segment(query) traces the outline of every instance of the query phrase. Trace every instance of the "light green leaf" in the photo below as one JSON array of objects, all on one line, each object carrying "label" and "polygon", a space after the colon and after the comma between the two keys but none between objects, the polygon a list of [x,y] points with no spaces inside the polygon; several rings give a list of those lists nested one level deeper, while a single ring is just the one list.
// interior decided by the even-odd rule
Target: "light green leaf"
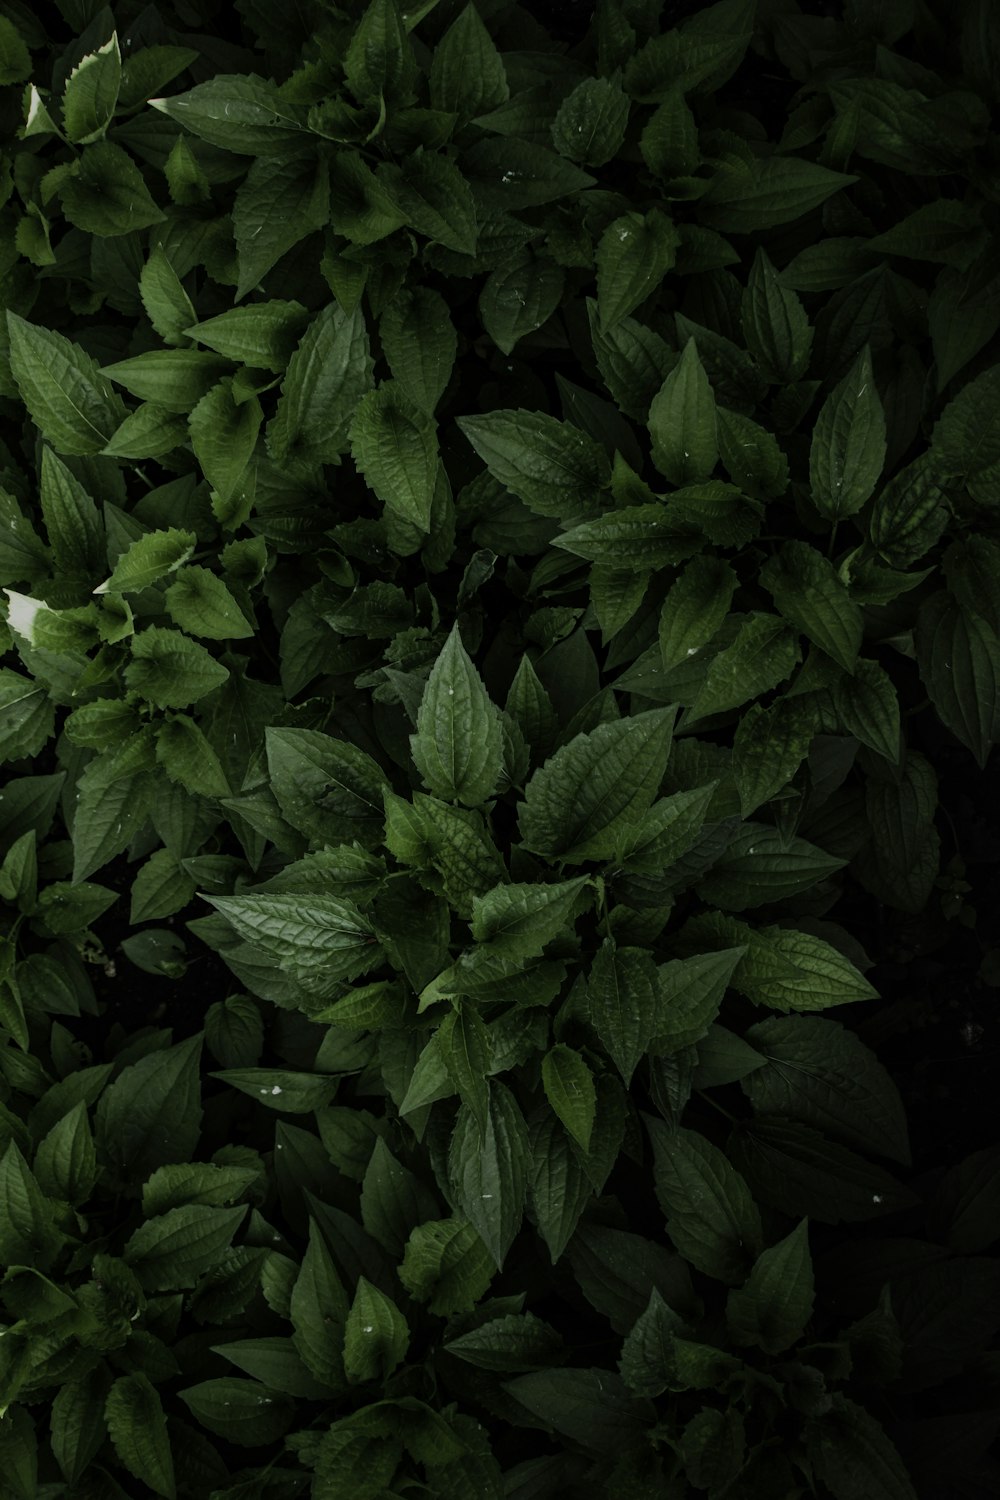
[{"label": "light green leaf", "polygon": [[410,736],[411,755],[424,783],[435,796],[470,806],[482,805],[496,790],[502,763],[500,716],[464,646],[456,622],[431,671],[417,712],[416,733]]},{"label": "light green leaf", "polygon": [[94,52],[85,56],[70,74],[63,91],[62,104],[64,129],[68,140],[80,145],[98,140],[104,133],[113,116],[119,93],[122,65],[117,33],[112,33],[111,38]]},{"label": "light green leaf", "polygon": [[667,1232],[679,1252],[693,1267],[731,1287],[744,1283],[749,1267],[764,1248],[760,1216],[746,1183],[721,1150],[696,1131],[682,1128],[671,1130],[660,1120],[644,1115],[653,1145],[655,1192],[667,1222]]},{"label": "light green leaf", "polygon": [[596,1116],[596,1094],[593,1076],[581,1053],[564,1043],[557,1043],[542,1058],[542,1079],[545,1095],[556,1116],[584,1152],[588,1152]]},{"label": "light green leaf", "polygon": [[83,349],[55,331],[29,323],[11,311],[7,311],[11,371],[29,416],[57,452],[75,455],[98,454],[127,415],[126,408],[96,363]]},{"label": "light green leaf", "polygon": [[516,958],[537,957],[552,938],[572,931],[574,914],[581,892],[591,883],[589,877],[581,876],[573,880],[552,884],[502,884],[473,899],[472,934],[477,943],[488,946],[490,951]]},{"label": "light green leaf", "polygon": [[603,497],[610,480],[610,466],[605,448],[579,429],[543,413],[517,409],[457,418],[457,425],[487,466],[491,475],[539,515],[558,518],[567,526],[588,520],[604,509]]},{"label": "light green leaf", "polygon": [[138,1372],[116,1378],[108,1394],[105,1407],[105,1417],[109,1434],[119,1460],[127,1471],[157,1495],[173,1500],[176,1494],[173,1461],[164,1412],[158,1392],[144,1373]]},{"label": "light green leaf", "polygon": [[358,1280],[353,1302],[346,1323],[344,1349],[344,1365],[348,1380],[355,1382],[386,1379],[406,1355],[410,1337],[406,1319],[388,1296],[362,1276]]},{"label": "light green leaf", "polygon": [[855,514],[872,495],[882,470],[886,454],[886,424],[884,411],[874,380],[870,348],[866,345],[846,375],[835,388],[821,408],[814,427],[810,452],[810,481],[812,503],[823,517],[834,520]]},{"label": "light green leaf", "polygon": [[360,474],[386,508],[422,533],[430,532],[432,509],[440,462],[436,424],[431,416],[414,402],[395,381],[389,381],[361,396],[350,426],[350,444],[352,456]]},{"label": "light green leaf", "polygon": [[555,753],[530,777],[519,814],[520,830],[526,849],[549,858],[569,862],[612,857],[621,826],[640,822],[656,797],[669,754],[676,708],[649,710],[624,720],[602,724],[590,732],[577,735]]},{"label": "light green leaf", "polygon": [[595,250],[597,274],[597,304],[601,330],[606,333],[630,314],[657,290],[675,263],[681,237],[672,221],[657,207],[643,215],[633,211],[620,216],[607,225]]},{"label": "light green leaf", "polygon": [[131,639],[132,660],[124,672],[128,689],[160,708],[183,708],[203,697],[227,681],[229,673],[206,649],[179,631],[159,626],[148,626]]},{"label": "light green leaf", "polygon": [[694,338],[689,338],[680,359],[652,400],[647,423],[651,438],[653,463],[672,485],[679,486],[708,480],[718,460],[718,441],[715,399],[700,359]]},{"label": "light green leaf", "polygon": [[139,592],[181,567],[192,554],[197,543],[196,533],[178,528],[169,528],[146,533],[135,540],[118,559],[111,576],[93,591],[97,594]]}]

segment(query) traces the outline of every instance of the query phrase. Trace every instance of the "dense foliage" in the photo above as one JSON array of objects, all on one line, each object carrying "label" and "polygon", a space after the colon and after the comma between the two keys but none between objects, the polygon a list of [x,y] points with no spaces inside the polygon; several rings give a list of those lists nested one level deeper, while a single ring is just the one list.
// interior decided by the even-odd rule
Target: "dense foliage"
[{"label": "dense foliage", "polygon": [[969,940],[980,992],[1000,984],[953,786],[974,791],[1000,732],[1000,150],[1000,8],[991,0],[598,0],[598,5],[502,0],[163,0],[163,4],[0,1],[0,269],[6,313],[0,349],[0,900],[0,1464],[4,1500],[342,1500],[688,1500],[988,1500],[1000,1476],[987,1451],[1000,1423],[1000,1148],[988,1137],[936,1157],[878,1048],[921,1003],[880,996],[870,940],[877,929]]}]

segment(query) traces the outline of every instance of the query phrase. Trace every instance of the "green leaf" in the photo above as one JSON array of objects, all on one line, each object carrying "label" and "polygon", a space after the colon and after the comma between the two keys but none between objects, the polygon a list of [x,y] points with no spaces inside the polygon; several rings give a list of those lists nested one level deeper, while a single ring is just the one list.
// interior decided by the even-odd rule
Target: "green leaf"
[{"label": "green leaf", "polygon": [[[200,565],[181,567],[176,579],[165,591],[164,601],[174,623],[189,634],[217,640],[244,639],[253,635],[253,628],[225,583],[207,568]],[[151,533],[150,538],[163,535],[163,533]]]},{"label": "green leaf", "polygon": [[924,556],[940,537],[948,518],[947,493],[931,454],[925,453],[897,472],[875,498],[869,521],[869,537],[880,556],[893,567],[907,568]]},{"label": "green leaf", "polygon": [[89,1199],[97,1177],[96,1148],[87,1117],[86,1101],[80,1100],[57,1122],[39,1142],[34,1161],[34,1172],[43,1193],[77,1206]]},{"label": "green leaf", "polygon": [[212,352],[187,348],[149,351],[105,366],[101,373],[109,377],[139,399],[153,403],[167,411],[179,414],[188,414],[226,372],[230,363]]},{"label": "green leaf", "polygon": [[917,1206],[918,1197],[889,1173],[842,1146],[828,1140],[816,1129],[776,1115],[741,1123],[730,1137],[729,1154],[760,1202],[794,1218],[798,1212],[825,1224],[860,1223]]},{"label": "green leaf", "polygon": [[502,59],[475,4],[469,3],[451,23],[435,47],[429,73],[429,89],[432,108],[456,114],[461,124],[507,102],[510,92]]},{"label": "green leaf", "polygon": [[671,1387],[675,1369],[673,1349],[674,1336],[685,1328],[684,1320],[665,1301],[655,1284],[650,1294],[648,1305],[632,1326],[624,1342],[619,1363],[619,1371],[626,1384],[636,1395],[655,1398]]},{"label": "green leaf", "polygon": [[726,82],[739,65],[751,40],[754,16],[753,0],[722,0],[693,16],[681,27],[669,29],[654,37],[630,57],[625,69],[625,87],[631,96],[644,102],[656,102],[672,91],[706,92]]},{"label": "green leaf", "polygon": [[744,414],[718,407],[717,417],[720,458],[732,482],[746,494],[770,499],[779,498],[787,492],[789,481],[788,461],[774,436]]},{"label": "green leaf", "polygon": [[405,1357],[410,1338],[406,1319],[388,1296],[362,1276],[358,1280],[353,1302],[346,1321],[344,1351],[344,1367],[349,1381],[385,1380]]},{"label": "green leaf", "polygon": [[232,790],[219,758],[199,726],[188,715],[176,714],[157,727],[156,736],[156,760],[172,782],[201,797],[228,797]]},{"label": "green leaf", "polygon": [[552,126],[552,139],[556,149],[562,155],[585,166],[596,167],[605,165],[617,155],[625,139],[630,103],[617,80],[593,78],[584,80],[563,100]]},{"label": "green leaf", "polygon": [[147,532],[131,543],[118,559],[110,577],[93,591],[97,594],[139,592],[181,567],[193,553],[198,540],[193,532],[176,528]]},{"label": "green leaf", "polygon": [[292,1424],[296,1405],[291,1399],[254,1380],[246,1380],[233,1377],[223,1377],[201,1382],[177,1393],[195,1419],[208,1431],[239,1447],[260,1448],[279,1441]]},{"label": "green leaf", "polygon": [[583,1447],[587,1452],[614,1455],[628,1445],[639,1443],[652,1415],[651,1404],[633,1396],[616,1372],[603,1368],[565,1368],[525,1374],[503,1383],[504,1391],[522,1405],[542,1424]]},{"label": "green leaf", "polygon": [[117,1456],[127,1471],[156,1494],[174,1500],[176,1493],[172,1453],[160,1396],[145,1374],[138,1372],[117,1378],[110,1387],[105,1406],[105,1417],[109,1434]]},{"label": "green leaf", "polygon": [[379,337],[394,380],[405,396],[430,417],[433,413],[451,379],[457,351],[457,337],[448,305],[440,293],[427,286],[403,287],[383,311],[379,321]]},{"label": "green leaf", "polygon": [[432,509],[440,464],[436,425],[432,417],[414,403],[393,380],[364,395],[358,403],[350,427],[351,453],[359,472],[386,509],[425,534],[431,530]]},{"label": "green leaf", "polygon": [[760,1215],[744,1179],[728,1160],[723,1152],[694,1130],[671,1129],[651,1116],[644,1116],[654,1150],[654,1177],[656,1196],[667,1221],[667,1232],[677,1249],[696,1269],[729,1286],[741,1286],[751,1263],[763,1248]]},{"label": "green leaf", "polygon": [[380,839],[383,813],[383,790],[387,785],[385,774],[373,759],[355,745],[312,730],[266,728],[265,735],[267,762],[273,791],[285,819],[315,845],[336,844],[356,839],[369,849]]},{"label": "green leaf", "polygon": [[573,862],[612,857],[619,830],[642,820],[655,798],[669,758],[676,708],[647,710],[628,719],[598,725],[593,731],[576,735],[531,775],[519,813],[519,828],[526,848],[547,858]]},{"label": "green leaf", "polygon": [[896,689],[890,677],[878,663],[867,658],[858,658],[852,675],[839,678],[833,690],[834,709],[842,728],[894,765],[898,762],[900,754],[900,708]]},{"label": "green leaf", "polygon": [[542,1079],[545,1095],[554,1112],[569,1133],[585,1152],[589,1151],[596,1114],[596,1094],[593,1076],[586,1062],[580,1053],[564,1043],[557,1043],[542,1058]]},{"label": "green leaf", "polygon": [[688,338],[680,359],[652,400],[647,424],[651,435],[653,464],[675,487],[709,479],[718,459],[718,441],[715,399],[700,359],[694,338]]},{"label": "green leaf", "polygon": [[299,301],[271,299],[234,308],[200,322],[195,321],[194,309],[188,325],[180,331],[230,360],[256,368],[284,372],[310,318],[307,310]]},{"label": "green leaf", "polygon": [[254,160],[244,181],[237,190],[232,215],[239,270],[239,277],[235,297],[240,300],[257,286],[282,257],[307,235],[324,227],[330,217],[330,197],[328,176],[324,161],[294,153],[286,157],[274,156]]},{"label": "green leaf", "polygon": [[188,438],[188,427],[184,416],[154,402],[143,403],[126,418],[102,450],[103,454],[114,457],[143,459],[160,457],[185,444]]},{"label": "green leaf", "polygon": [[700,204],[700,221],[704,226],[724,232],[748,235],[801,219],[835,194],[858,180],[856,176],[835,171],[819,164],[793,156],[756,157],[751,164],[727,165],[718,170]]},{"label": "green leaf", "polygon": [[520,340],[545,324],[559,306],[565,287],[565,270],[553,261],[535,256],[526,251],[522,257],[493,271],[485,283],[479,298],[479,311],[485,329],[501,352],[509,355]]},{"label": "green leaf", "polygon": [[659,966],[657,976],[657,1011],[650,1051],[656,1055],[668,1056],[702,1040],[717,1017],[727,988],[745,950],[741,946],[674,960]]},{"label": "green leaf", "polygon": [[732,773],[740,799],[741,815],[747,818],[784,789],[795,775],[808,753],[810,743],[820,727],[816,710],[807,697],[783,697],[766,708],[754,703],[743,715],[737,728],[733,744]]},{"label": "green leaf", "polygon": [[188,423],[192,448],[204,475],[223,504],[229,502],[237,491],[254,451],[263,416],[259,401],[255,398],[237,403],[234,397],[233,380],[226,378],[214,385],[189,412]]},{"label": "green leaf", "polygon": [[5,16],[0,19],[0,86],[23,82],[30,77],[32,66],[30,54],[21,33],[10,19]]},{"label": "green leaf", "polygon": [[530,958],[540,955],[549,941],[572,929],[575,909],[582,891],[590,884],[589,877],[582,876],[575,879],[554,884],[502,884],[473,899],[472,934],[478,944],[487,945],[490,951],[516,958]]},{"label": "green leaf", "polygon": [[147,101],[151,95],[171,81],[197,60],[200,55],[196,49],[166,45],[151,45],[132,52],[123,64],[118,106],[120,110],[131,111]]},{"label": "green leaf", "polygon": [[477,807],[494,794],[501,771],[502,755],[500,716],[464,646],[456,622],[432,669],[422,695],[416,721],[416,733],[409,737],[412,758],[426,786],[435,796]]},{"label": "green leaf", "polygon": [[996,413],[1000,394],[1000,366],[993,365],[971,381],[948,403],[933,429],[931,454],[936,474],[952,477],[966,477],[980,473],[1000,461],[1000,419]]},{"label": "green leaf", "polygon": [[153,764],[152,747],[142,734],[131,736],[113,749],[92,760],[78,778],[72,835],[74,857],[73,881],[83,881],[127,848],[147,818],[151,799],[149,771]]},{"label": "green leaf", "polygon": [[61,1472],[69,1484],[76,1484],[102,1447],[108,1435],[104,1411],[112,1380],[106,1368],[98,1364],[85,1378],[62,1383],[53,1398],[51,1413],[51,1443],[53,1454]]},{"label": "green leaf", "polygon": [[345,1386],[342,1350],[342,1331],[346,1326],[349,1308],[348,1298],[317,1223],[309,1219],[308,1244],[291,1294],[290,1315],[293,1330],[292,1339],[295,1349],[313,1376],[336,1391]]},{"label": "green leaf", "polygon": [[697,719],[729,711],[779,685],[788,678],[802,656],[795,635],[780,617],[763,612],[754,612],[743,617],[735,639],[711,660],[705,680],[689,710],[688,719]]},{"label": "green leaf", "polygon": [[286,968],[296,978],[320,987],[313,993],[334,992],[336,981],[356,978],[379,959],[379,950],[370,922],[352,902],[325,895],[251,893],[229,897],[204,897],[229,921],[241,937],[255,945],[271,962]]},{"label": "green leaf", "polygon": [[610,467],[604,447],[571,424],[560,422],[547,414],[519,409],[456,418],[458,427],[487,466],[491,475],[537,514],[559,519],[567,526],[589,519],[604,509],[602,498],[610,479]]},{"label": "green leaf", "polygon": [[119,236],[140,231],[163,221],[166,216],[151,195],[141,172],[127,152],[120,146],[107,140],[85,146],[61,188],[61,202],[66,219],[82,232],[102,238]]},{"label": "green leaf", "polygon": [[636,212],[625,213],[607,225],[596,247],[595,260],[597,271],[597,306],[601,329],[606,334],[655,293],[676,261],[681,236],[673,223],[658,207],[643,215]]},{"label": "green leaf", "polygon": [[11,371],[30,418],[57,452],[75,455],[99,454],[126,416],[126,408],[92,358],[82,348],[55,331],[29,323],[11,311],[7,311]]},{"label": "green leaf", "polygon": [[305,1114],[324,1108],[330,1104],[338,1086],[338,1078],[317,1073],[295,1072],[286,1069],[258,1068],[251,1067],[214,1072],[209,1075],[226,1083],[252,1098],[259,1104],[279,1112]]},{"label": "green leaf", "polygon": [[758,1115],[783,1115],[827,1131],[852,1145],[909,1165],[910,1153],[905,1112],[896,1084],[871,1051],[853,1032],[830,1019],[814,1016],[792,1015],[769,1018],[749,1028],[745,1039],[763,1055],[767,1063],[740,1082]]},{"label": "green leaf", "polygon": [[489,1124],[489,1089],[488,1078],[492,1052],[489,1033],[480,1015],[469,1004],[463,1004],[460,1009],[447,1016],[437,1031],[437,1045],[449,1076],[464,1104],[472,1112],[479,1130],[480,1140],[485,1145]]},{"label": "green leaf", "polygon": [[127,1242],[123,1253],[126,1264],[133,1266],[143,1288],[147,1292],[192,1288],[200,1276],[218,1264],[228,1250],[234,1233],[246,1215],[246,1205],[225,1208],[200,1205],[182,1205],[146,1220],[135,1230]]},{"label": "green leaf", "polygon": [[472,1310],[483,1296],[495,1274],[494,1260],[490,1252],[471,1223],[462,1218],[454,1217],[421,1224],[411,1232],[398,1274],[403,1285],[415,1300],[427,1304],[428,1311],[438,1316],[450,1316]]},{"label": "green leaf", "polygon": [[96,1110],[96,1137],[100,1160],[122,1179],[137,1186],[162,1165],[190,1160],[197,1146],[201,1125],[199,1058],[202,1038],[198,1035],[129,1063],[102,1094]]},{"label": "green leaf", "polygon": [[739,911],[784,900],[827,879],[848,862],[803,839],[795,837],[787,838],[768,824],[746,822],[697,888],[702,899],[727,911]]},{"label": "green leaf", "polygon": [[917,1492],[898,1452],[881,1425],[870,1413],[838,1391],[831,1398],[832,1408],[827,1415],[809,1419],[806,1425],[807,1452],[814,1474],[837,1500],[917,1500]]},{"label": "green leaf", "polygon": [[808,369],[813,337],[813,331],[801,302],[794,290],[787,288],[764,250],[758,247],[741,303],[741,323],[747,346],[767,380],[776,385],[790,384],[802,379]]},{"label": "green leaf", "polygon": [[178,631],[158,626],[148,626],[131,640],[132,660],[124,672],[128,689],[160,708],[183,708],[203,697],[227,681],[228,670],[215,660],[206,649]]},{"label": "green leaf", "polygon": [[363,12],[343,59],[344,74],[349,88],[359,102],[411,100],[416,70],[416,63],[398,0],[374,0]]},{"label": "green leaf", "polygon": [[52,735],[54,727],[54,706],[48,696],[45,685],[6,668],[0,668],[0,762],[35,756]]},{"label": "green leaf", "polygon": [[940,720],[971,751],[981,769],[985,768],[992,746],[1000,737],[1000,638],[980,614],[962,608],[948,592],[938,591],[925,600],[918,611],[914,640],[921,679]]},{"label": "green leaf", "polygon": [[625,570],[654,569],[673,566],[691,556],[700,544],[691,534],[673,521],[669,507],[657,503],[630,506],[576,526],[553,539],[554,545],[602,566]]},{"label": "green leaf", "polygon": [[838,576],[832,563],[813,547],[802,541],[789,541],[763,565],[759,574],[760,580],[771,595],[781,615],[836,661],[847,672],[853,672],[863,638],[863,625],[860,607],[850,599],[847,587]]},{"label": "green leaf", "polygon": [[588,1013],[591,1024],[610,1054],[627,1087],[639,1061],[644,1054],[655,1031],[659,998],[656,966],[650,954],[643,949],[634,947],[617,947],[612,939],[606,938],[592,962],[587,980]]},{"label": "green leaf", "polygon": [[395,206],[405,218],[405,223],[419,234],[459,254],[473,256],[476,252],[478,229],[475,202],[468,181],[453,160],[435,152],[421,151],[406,157],[402,166],[386,164],[381,176]]},{"label": "green leaf", "polygon": [[737,582],[737,576],[727,562],[713,556],[697,556],[689,562],[672,585],[662,607],[659,624],[659,641],[664,669],[668,671],[696,653],[714,637],[726,619]]},{"label": "green leaf", "polygon": [[44,1196],[15,1140],[11,1139],[0,1161],[0,1261],[8,1265],[27,1265],[42,1271],[49,1270],[63,1239],[54,1226],[53,1207]]},{"label": "green leaf", "polygon": [[855,514],[872,495],[884,466],[886,454],[886,419],[874,380],[870,348],[866,345],[848,372],[829,396],[820,411],[814,427],[810,451],[810,481],[812,502],[822,516],[833,521]]},{"label": "green leaf", "polygon": [[40,495],[42,515],[55,566],[60,572],[81,575],[89,579],[102,573],[106,560],[104,527],[95,502],[84,486],[51,448],[45,445],[42,449],[40,471]]},{"label": "green leaf", "polygon": [[153,249],[139,276],[139,293],[148,319],[165,344],[183,344],[184,332],[196,316],[192,303],[162,247],[158,245]]},{"label": "green leaf", "polygon": [[448,1339],[444,1346],[450,1354],[476,1367],[495,1373],[508,1373],[531,1370],[549,1365],[559,1354],[562,1342],[559,1336],[551,1326],[531,1313],[511,1313],[493,1318],[470,1331]]},{"label": "green leaf", "polygon": [[360,307],[349,314],[330,302],[312,321],[288,363],[276,411],[267,428],[267,446],[270,457],[280,464],[291,460],[307,468],[319,463],[337,463],[348,447],[351,422],[361,398],[371,389],[373,362],[369,350],[367,332]]},{"label": "green leaf", "polygon": [[150,105],[168,116],[194,135],[221,149],[252,156],[267,156],[284,153],[306,129],[305,107],[286,101],[277,85],[255,75],[221,74],[179,95],[148,100]]},{"label": "green leaf", "polygon": [[482,1240],[500,1271],[521,1224],[527,1189],[530,1158],[527,1126],[513,1095],[505,1085],[493,1079],[489,1084],[489,1106],[485,1135],[481,1139],[475,1117],[466,1104],[460,1106],[448,1151],[448,1179],[458,1208]]},{"label": "green leaf", "polygon": [[732,1338],[738,1346],[755,1345],[771,1355],[779,1354],[795,1343],[804,1332],[812,1314],[814,1299],[814,1277],[808,1241],[808,1221],[803,1219],[789,1235],[759,1255],[743,1288],[732,1288],[727,1296],[726,1321]]},{"label": "green leaf", "polygon": [[63,124],[67,139],[79,145],[96,141],[103,135],[112,118],[118,98],[122,69],[122,62],[117,33],[112,33],[111,38],[95,51],[85,56],[72,70],[64,88],[62,100]]},{"label": "green leaf", "polygon": [[414,1227],[434,1218],[438,1210],[438,1200],[419,1178],[397,1161],[383,1139],[375,1141],[364,1175],[361,1194],[361,1217],[365,1231],[397,1261],[401,1255]]}]

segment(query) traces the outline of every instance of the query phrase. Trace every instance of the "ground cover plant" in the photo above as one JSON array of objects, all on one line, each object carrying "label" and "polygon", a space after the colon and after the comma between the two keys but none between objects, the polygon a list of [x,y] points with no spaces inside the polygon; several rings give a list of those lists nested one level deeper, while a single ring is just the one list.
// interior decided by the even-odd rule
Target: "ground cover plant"
[{"label": "ground cover plant", "polygon": [[690,1500],[987,1500],[999,1487],[1000,1156],[995,1127],[1000,684],[1000,151],[1000,10],[989,0],[598,0],[415,0],[166,0],[158,5],[0,0],[0,587],[0,1485],[5,1500],[410,1500]]}]

